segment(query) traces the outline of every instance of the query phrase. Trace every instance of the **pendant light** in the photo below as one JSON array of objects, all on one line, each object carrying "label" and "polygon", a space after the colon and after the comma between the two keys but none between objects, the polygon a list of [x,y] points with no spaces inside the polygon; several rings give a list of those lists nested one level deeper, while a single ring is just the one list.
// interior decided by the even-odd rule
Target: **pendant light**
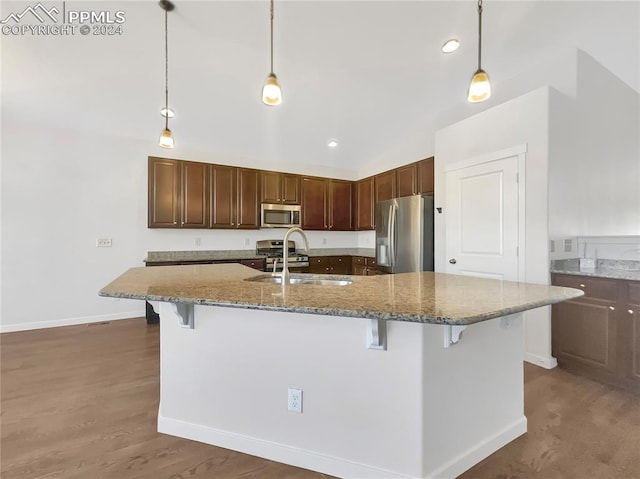
[{"label": "pendant light", "polygon": [[160,0],[159,3],[160,7],[165,11],[165,107],[164,111],[166,112],[165,117],[165,127],[160,136],[159,141],[159,145],[164,148],[174,148],[174,141],[171,130],[168,127],[169,116],[168,95],[168,12],[173,10],[174,6],[172,2],[168,0]]},{"label": "pendant light", "polygon": [[478,0],[478,50],[478,68],[472,78],[468,92],[468,101],[474,103],[483,101],[487,99],[491,96],[491,89],[487,73],[481,68],[481,55],[482,33],[482,13],[483,9],[482,4],[482,0]]},{"label": "pendant light", "polygon": [[276,76],[273,71],[273,30],[274,8],[274,0],[270,0],[270,28],[271,34],[270,38],[271,46],[271,61],[270,65],[271,67],[270,72],[264,84],[262,91],[262,100],[266,105],[273,106],[279,105],[282,100],[282,96],[281,89]]}]

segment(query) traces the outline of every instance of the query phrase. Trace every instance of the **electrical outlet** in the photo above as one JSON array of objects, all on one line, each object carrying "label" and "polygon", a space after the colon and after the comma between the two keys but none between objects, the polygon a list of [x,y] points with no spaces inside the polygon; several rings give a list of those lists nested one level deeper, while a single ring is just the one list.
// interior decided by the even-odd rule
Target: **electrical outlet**
[{"label": "electrical outlet", "polygon": [[196,237],[194,241],[196,247],[197,245],[197,247],[201,246],[201,238],[197,237]]},{"label": "electrical outlet", "polygon": [[288,388],[288,411],[302,413],[302,395],[303,391],[299,389],[292,388]]},{"label": "electrical outlet", "polygon": [[96,241],[96,247],[112,247],[112,239],[110,238],[97,238]]},{"label": "electrical outlet", "polygon": [[327,244],[327,240],[324,236],[322,239],[322,244],[325,245]]},{"label": "electrical outlet", "polygon": [[250,246],[250,238],[246,237],[248,238],[245,238],[245,246]]}]

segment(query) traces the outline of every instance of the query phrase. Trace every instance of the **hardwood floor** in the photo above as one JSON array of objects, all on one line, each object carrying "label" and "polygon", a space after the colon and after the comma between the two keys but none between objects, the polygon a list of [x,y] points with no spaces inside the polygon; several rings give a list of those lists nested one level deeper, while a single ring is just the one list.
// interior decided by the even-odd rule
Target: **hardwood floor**
[{"label": "hardwood floor", "polygon": [[[148,326],[142,318],[101,324],[65,327],[0,335],[1,385],[0,478],[5,479],[60,479],[132,478],[151,479],[329,479],[329,476],[210,446],[157,433],[159,331],[157,325]],[[459,479],[640,479],[640,397],[577,377],[558,369],[548,371],[525,364],[525,405],[530,431],[462,475]]]}]

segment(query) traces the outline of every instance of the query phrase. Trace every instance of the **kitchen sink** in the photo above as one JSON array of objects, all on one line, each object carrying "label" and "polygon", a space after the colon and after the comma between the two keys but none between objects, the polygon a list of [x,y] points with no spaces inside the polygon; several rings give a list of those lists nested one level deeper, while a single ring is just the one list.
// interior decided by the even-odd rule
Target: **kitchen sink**
[{"label": "kitchen sink", "polygon": [[[304,284],[328,286],[345,286],[353,283],[352,277],[344,276],[333,276],[325,277],[318,275],[291,274],[289,284]],[[248,278],[244,281],[278,284],[282,284],[282,278],[278,275],[260,275],[254,277]]]}]

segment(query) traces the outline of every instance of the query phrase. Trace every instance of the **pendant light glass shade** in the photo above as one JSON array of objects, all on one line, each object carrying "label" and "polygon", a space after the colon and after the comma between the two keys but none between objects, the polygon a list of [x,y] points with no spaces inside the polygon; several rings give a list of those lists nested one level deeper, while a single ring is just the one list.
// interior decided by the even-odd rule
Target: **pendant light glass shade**
[{"label": "pendant light glass shade", "polygon": [[482,69],[481,64],[482,38],[482,15],[483,9],[482,4],[482,0],[478,0],[478,5],[477,9],[478,13],[478,66],[477,70],[473,76],[468,91],[468,101],[474,103],[483,101],[487,99],[491,96],[491,89],[487,73]]},{"label": "pendant light glass shade", "polygon": [[175,148],[174,140],[171,132],[168,127],[168,123],[170,115],[169,112],[171,111],[168,105],[168,12],[174,10],[174,5],[168,0],[160,0],[159,3],[160,7],[165,11],[165,106],[163,110],[165,113],[165,127],[160,136],[159,141],[159,146],[166,148]]},{"label": "pendant light glass shade", "polygon": [[263,87],[262,92],[262,100],[266,105],[275,106],[281,104],[282,98],[281,89],[275,74],[271,73],[267,78]]},{"label": "pendant light glass shade", "polygon": [[469,87],[468,96],[468,101],[473,103],[480,102],[489,98],[491,94],[491,88],[488,76],[485,71],[481,70],[477,70],[472,79]]},{"label": "pendant light glass shade", "polygon": [[273,30],[274,8],[274,0],[270,0],[270,64],[271,68],[270,73],[266,79],[262,89],[262,102],[267,105],[274,106],[281,104],[282,100],[282,95],[281,88],[276,76],[273,71]]},{"label": "pendant light glass shade", "polygon": [[159,146],[163,147],[164,148],[174,148],[174,140],[171,131],[168,129],[164,129],[161,134],[159,140]]}]

